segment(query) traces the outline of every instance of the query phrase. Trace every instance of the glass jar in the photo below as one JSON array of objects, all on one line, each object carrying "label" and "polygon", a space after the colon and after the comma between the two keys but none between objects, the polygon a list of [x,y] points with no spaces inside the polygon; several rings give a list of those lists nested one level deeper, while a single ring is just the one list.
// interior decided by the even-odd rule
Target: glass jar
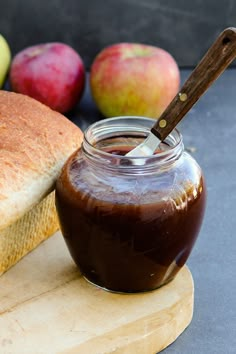
[{"label": "glass jar", "polygon": [[154,120],[141,117],[118,117],[103,120],[91,125],[85,133],[81,148],[72,155],[66,163],[56,185],[56,205],[63,235],[72,257],[87,280],[105,289],[117,292],[138,292],[156,289],[172,280],[185,263],[197,238],[203,218],[205,206],[205,185],[201,169],[194,159],[185,151],[180,133],[176,129],[172,132],[154,155],[147,157],[128,157],[123,155],[142,141],[148,135]]}]

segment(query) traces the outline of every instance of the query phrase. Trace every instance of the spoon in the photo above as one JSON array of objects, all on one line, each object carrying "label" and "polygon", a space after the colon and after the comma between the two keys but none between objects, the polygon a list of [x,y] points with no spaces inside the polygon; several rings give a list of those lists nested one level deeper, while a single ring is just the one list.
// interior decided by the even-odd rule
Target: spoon
[{"label": "spoon", "polygon": [[149,156],[153,154],[159,145],[171,132],[207,89],[220,75],[233,60],[236,56],[236,28],[231,27],[225,29],[219,36],[196,67],[184,84],[180,91],[174,98],[166,109],[159,118],[152,128],[150,133],[146,139],[143,142],[126,154],[126,156],[136,157],[143,156]]}]

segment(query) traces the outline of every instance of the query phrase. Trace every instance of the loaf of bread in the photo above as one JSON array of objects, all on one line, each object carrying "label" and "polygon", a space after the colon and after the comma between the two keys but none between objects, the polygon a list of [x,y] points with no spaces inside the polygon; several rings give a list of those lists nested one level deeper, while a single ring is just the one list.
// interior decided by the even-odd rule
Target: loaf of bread
[{"label": "loaf of bread", "polygon": [[30,97],[12,92],[0,91],[0,275],[4,272],[40,243],[54,233],[59,227],[54,200],[54,192],[55,182],[65,161],[81,144],[83,135],[80,129],[60,113],[54,111]]}]

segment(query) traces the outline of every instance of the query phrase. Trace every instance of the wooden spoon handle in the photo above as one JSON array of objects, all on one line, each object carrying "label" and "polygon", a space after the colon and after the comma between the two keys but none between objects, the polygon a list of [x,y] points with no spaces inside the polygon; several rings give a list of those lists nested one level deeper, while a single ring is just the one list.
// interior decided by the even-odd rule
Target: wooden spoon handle
[{"label": "wooden spoon handle", "polygon": [[151,130],[162,142],[168,135],[207,89],[219,76],[232,61],[236,55],[236,28],[226,28],[219,36],[207,52],[185,83],[180,91],[175,97],[157,121]]}]

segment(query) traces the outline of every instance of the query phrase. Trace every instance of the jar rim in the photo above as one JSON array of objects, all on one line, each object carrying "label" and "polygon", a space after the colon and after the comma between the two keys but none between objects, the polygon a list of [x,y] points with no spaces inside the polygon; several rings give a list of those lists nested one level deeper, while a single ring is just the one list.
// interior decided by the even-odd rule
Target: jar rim
[{"label": "jar rim", "polygon": [[[84,140],[82,144],[82,148],[86,153],[90,159],[97,158],[104,159],[111,165],[118,165],[124,169],[126,165],[125,161],[131,161],[130,167],[136,168],[141,167],[146,167],[147,163],[140,164],[134,162],[144,160],[149,163],[147,164],[150,166],[157,163],[162,164],[176,160],[181,154],[184,147],[181,133],[175,128],[168,136],[165,141],[169,148],[156,154],[145,157],[141,156],[129,156],[114,154],[108,152],[97,148],[95,144],[108,138],[121,136],[125,134],[143,137],[145,139],[148,135],[154,123],[154,119],[140,116],[116,116],[118,117],[106,118],[98,121],[90,125],[84,132]],[[124,163],[117,163],[122,161]]]}]

